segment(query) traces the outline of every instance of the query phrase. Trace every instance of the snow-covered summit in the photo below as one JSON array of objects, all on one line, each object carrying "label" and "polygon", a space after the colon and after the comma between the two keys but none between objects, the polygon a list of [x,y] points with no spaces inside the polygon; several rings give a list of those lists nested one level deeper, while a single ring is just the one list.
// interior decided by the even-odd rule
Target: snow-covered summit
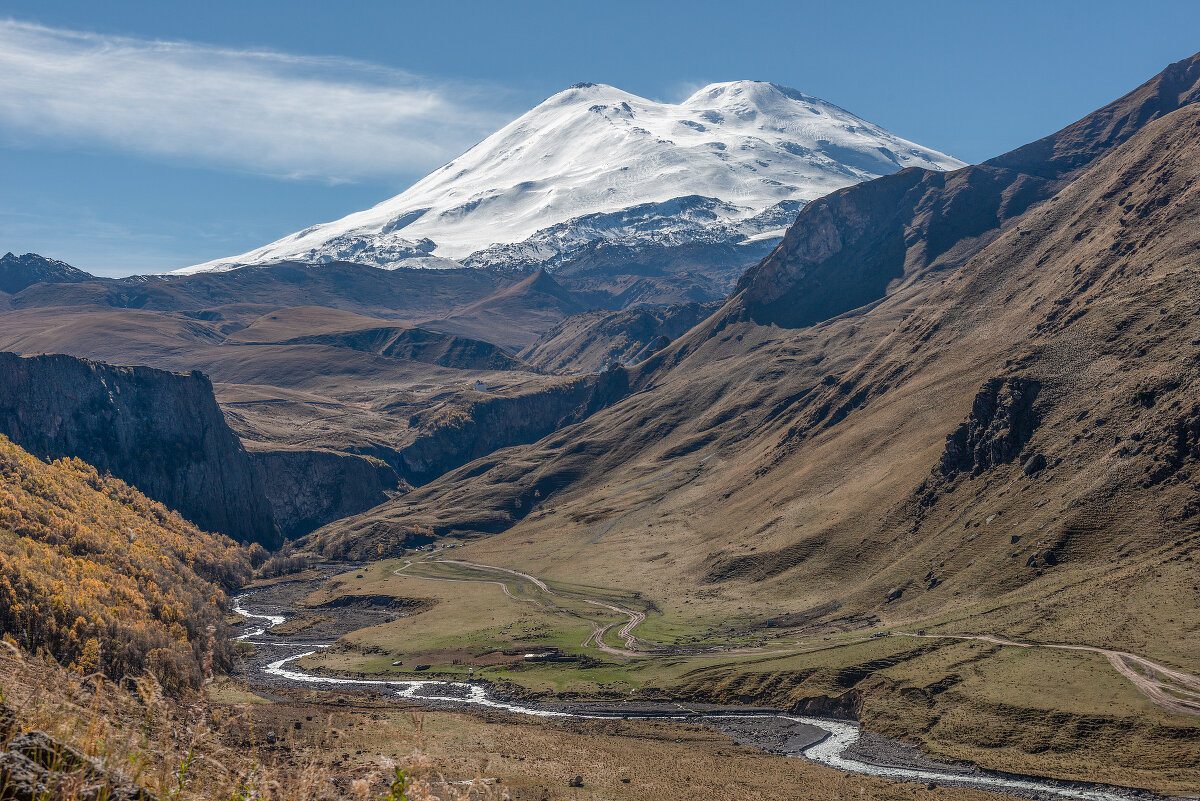
[{"label": "snow-covered summit", "polygon": [[734,227],[785,201],[792,206],[848,185],[913,166],[950,170],[964,165],[956,159],[898,137],[827,102],[775,84],[753,81],[710,84],[679,104],[653,102],[605,84],[578,84],[559,92],[397,196],[343,219],[312,227],[245,254],[190,267],[178,272],[217,270],[289,259],[313,262],[348,260],[388,267],[400,264],[435,267],[459,262],[492,246],[520,243],[574,220],[687,197],[714,198],[715,223]]}]

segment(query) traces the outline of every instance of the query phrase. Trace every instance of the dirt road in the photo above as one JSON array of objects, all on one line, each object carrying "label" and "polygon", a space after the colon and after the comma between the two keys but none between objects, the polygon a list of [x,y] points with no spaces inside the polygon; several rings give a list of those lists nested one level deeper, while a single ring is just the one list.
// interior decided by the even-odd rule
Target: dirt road
[{"label": "dirt road", "polygon": [[[627,645],[625,649],[616,648],[604,642],[603,637],[617,623],[596,623],[581,647],[594,647],[601,651],[615,656],[628,657],[644,656],[651,649],[633,634],[633,630],[647,618],[644,612],[625,609],[592,598],[580,597],[576,599],[629,617],[617,633]],[[543,581],[528,573],[503,567],[452,559],[429,559],[428,562],[458,565],[476,570],[506,573],[527,580],[547,595],[565,597],[552,589]],[[413,576],[426,580],[498,584],[509,599],[531,602],[544,608],[552,608],[536,599],[515,595],[503,581],[441,578],[421,576]],[[404,571],[415,562],[407,559],[404,566],[394,571],[394,575],[404,575]]]},{"label": "dirt road", "polygon": [[1200,678],[1159,664],[1135,654],[1093,646],[1082,645],[1018,642],[991,635],[962,635],[912,634],[904,632],[894,632],[900,636],[983,641],[998,645],[1026,648],[1040,648],[1097,653],[1104,656],[1113,668],[1128,679],[1151,701],[1162,708],[1175,713],[1200,717]]}]

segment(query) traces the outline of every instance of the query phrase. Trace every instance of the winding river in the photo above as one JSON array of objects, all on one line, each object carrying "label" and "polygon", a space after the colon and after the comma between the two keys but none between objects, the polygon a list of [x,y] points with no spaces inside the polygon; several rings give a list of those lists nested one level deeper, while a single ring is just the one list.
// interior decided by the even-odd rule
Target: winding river
[{"label": "winding river", "polygon": [[[727,713],[713,710],[685,715],[665,711],[661,714],[600,714],[592,712],[572,712],[501,700],[491,697],[485,684],[436,680],[399,680],[338,678],[306,673],[292,664],[331,644],[309,644],[313,650],[302,651],[265,664],[261,670],[274,681],[310,685],[385,687],[398,697],[415,703],[446,704],[495,709],[523,715],[582,719],[681,720],[700,722],[707,720],[743,718],[777,719],[811,727],[823,733],[816,741],[787,756],[802,758],[842,771],[902,781],[913,781],[986,790],[1024,797],[1055,797],[1096,801],[1144,801],[1152,796],[1140,791],[1125,791],[1118,788],[1064,784],[1028,777],[1017,777],[977,771],[967,773],[933,769],[892,766],[863,761],[847,754],[861,736],[859,726],[847,721],[786,714],[774,711],[751,712],[731,710]],[[232,610],[257,626],[235,639],[252,642],[256,647],[297,647],[288,643],[252,640],[285,621],[285,616],[249,611],[244,604],[253,596],[248,593],[235,598]]]}]

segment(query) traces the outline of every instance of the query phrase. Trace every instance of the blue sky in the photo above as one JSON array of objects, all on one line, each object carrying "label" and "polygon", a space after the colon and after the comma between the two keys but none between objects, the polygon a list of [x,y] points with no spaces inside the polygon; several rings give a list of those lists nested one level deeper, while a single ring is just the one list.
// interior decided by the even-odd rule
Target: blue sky
[{"label": "blue sky", "polygon": [[161,271],[240,252],[384,200],[545,97],[579,80],[608,83],[653,99],[676,101],[708,82],[748,78],[773,81],[825,98],[908,139],[977,162],[1055,130],[1134,87],[1170,63],[1200,50],[1200,2],[1182,2],[802,2],[575,3],[567,2],[271,2],[264,0],[193,3],[0,0],[0,251],[39,252],[106,276]]}]

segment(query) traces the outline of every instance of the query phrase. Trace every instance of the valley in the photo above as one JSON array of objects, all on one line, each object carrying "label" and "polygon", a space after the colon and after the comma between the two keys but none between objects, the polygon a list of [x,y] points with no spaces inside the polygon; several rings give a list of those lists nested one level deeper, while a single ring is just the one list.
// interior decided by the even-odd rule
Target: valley
[{"label": "valley", "polygon": [[[648,100],[605,85],[577,84],[549,98],[390,201],[236,256],[161,275],[100,278],[38,254],[0,257],[0,699],[113,775],[180,801],[195,748],[212,748],[214,798],[379,798],[418,775],[428,799],[863,798],[1197,799],[1200,776],[1200,54],[1047,137],[972,166],[898,137],[826,102],[772,83],[712,83],[678,104]],[[31,727],[0,716],[0,745],[32,736]],[[308,783],[291,795],[266,789],[303,773]],[[62,687],[62,698],[39,698],[38,682]]]},{"label": "valley", "polygon": [[[260,619],[269,624],[248,635],[255,643],[248,681],[263,687],[314,686],[380,689],[437,710],[472,706],[546,719],[691,721],[723,732],[741,744],[773,752],[802,757],[843,770],[901,780],[918,780],[956,787],[981,787],[1024,796],[1028,793],[1102,801],[1136,797],[1118,789],[990,775],[954,764],[942,764],[915,756],[898,743],[877,737],[860,746],[858,728],[820,718],[789,715],[781,711],[717,705],[694,698],[681,704],[670,700],[673,693],[610,679],[620,666],[519,661],[506,666],[498,652],[473,655],[464,650],[452,663],[412,666],[436,651],[418,650],[413,661],[407,660],[421,646],[420,635],[410,629],[398,639],[403,649],[380,653],[378,644],[360,650],[379,653],[375,661],[363,663],[325,654],[356,649],[362,639],[330,646],[328,630],[281,633],[284,622],[294,614],[303,619],[311,610],[331,607],[356,608],[387,616],[385,609],[410,611],[393,622],[406,624],[432,614],[410,598],[380,594],[382,587],[368,576],[373,567],[353,567],[339,574],[319,573],[310,579],[270,585],[238,600],[239,613],[255,625]],[[729,656],[752,663],[769,658],[843,649],[877,642],[876,638],[839,637],[816,644],[792,643],[790,652],[778,644],[740,649]],[[597,684],[591,691],[529,692],[541,671],[577,674],[576,687],[586,680]],[[472,564],[477,579],[422,576],[416,581],[465,582],[497,586],[492,576],[506,572]],[[680,670],[673,664],[680,652],[671,650],[660,676],[701,671],[714,660],[696,659]],[[561,600],[565,594],[521,572],[508,572],[519,583]],[[391,571],[393,578],[419,565],[462,565],[462,561],[428,557]],[[458,604],[473,606],[476,616],[491,599],[469,592],[452,596]],[[613,656],[662,661],[663,653],[631,653],[598,648]],[[496,646],[500,639],[478,640],[465,631],[461,641],[469,650],[472,639],[484,648]],[[515,605],[532,600],[514,593],[505,582],[499,589]],[[1055,666],[1065,672],[1083,672],[1085,667],[1068,663]],[[464,609],[451,618],[457,625],[472,618]],[[544,632],[534,636],[543,648],[549,641]],[[553,611],[569,617],[576,614],[560,606]],[[1092,691],[1103,685],[1092,672]],[[354,594],[329,596],[350,586]],[[562,702],[563,698],[610,700]],[[351,627],[366,622],[351,615]],[[436,638],[438,621],[428,621]],[[402,654],[406,660],[383,661]],[[391,596],[395,603],[389,607],[383,601]],[[1195,677],[1182,676],[1183,681],[1195,683]],[[443,641],[440,653],[450,658]],[[386,623],[372,628],[395,628]],[[743,721],[759,721],[751,728]],[[845,663],[836,657],[825,662]],[[590,638],[581,647],[594,646]],[[978,638],[996,644],[995,638]]]}]

